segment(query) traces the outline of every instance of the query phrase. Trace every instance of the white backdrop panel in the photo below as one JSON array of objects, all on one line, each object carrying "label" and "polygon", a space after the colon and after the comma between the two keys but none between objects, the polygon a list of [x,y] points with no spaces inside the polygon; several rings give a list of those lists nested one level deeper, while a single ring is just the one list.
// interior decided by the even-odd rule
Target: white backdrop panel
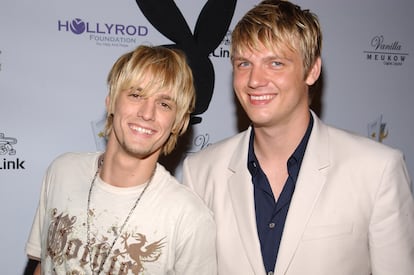
[{"label": "white backdrop panel", "polygon": [[[94,151],[100,149],[101,141],[93,131],[91,124],[101,122],[105,114],[104,101],[107,91],[105,80],[111,66],[118,56],[142,43],[158,45],[172,43],[147,22],[134,0],[118,1],[101,0],[79,1],[47,0],[35,1],[3,0],[0,5],[0,147],[0,181],[3,190],[0,195],[0,214],[3,220],[0,235],[3,247],[0,259],[3,274],[22,274],[26,261],[24,247],[36,208],[43,174],[51,161],[58,155],[67,151]],[[412,34],[414,2],[406,0],[387,1],[383,0],[351,1],[329,0],[298,0],[299,4],[314,11],[319,15],[324,33],[322,94],[320,100],[321,117],[328,123],[367,136],[378,130],[368,126],[380,119],[384,129],[382,142],[402,150],[405,154],[410,174],[414,176],[414,149],[411,138],[414,134],[413,111],[414,95],[411,83],[414,76],[414,38]],[[202,147],[239,132],[237,114],[231,84],[231,66],[227,53],[231,45],[223,41],[210,58],[215,68],[215,89],[208,110],[201,115],[202,123],[193,126],[190,152],[198,151]],[[177,4],[192,30],[200,11],[207,0],[176,0]],[[230,32],[238,19],[258,1],[244,0],[239,1],[230,27]],[[85,32],[76,35],[70,30],[71,22],[79,18],[88,28]],[[104,28],[106,24],[127,28],[131,34],[117,34]],[[371,42],[379,37],[379,47]],[[179,166],[175,174],[180,178]]]}]

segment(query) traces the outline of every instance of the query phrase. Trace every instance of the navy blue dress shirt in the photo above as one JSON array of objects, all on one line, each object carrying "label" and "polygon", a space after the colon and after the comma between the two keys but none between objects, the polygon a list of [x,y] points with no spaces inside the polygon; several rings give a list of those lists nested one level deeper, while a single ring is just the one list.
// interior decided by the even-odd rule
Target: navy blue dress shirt
[{"label": "navy blue dress shirt", "polygon": [[276,261],[286,219],[288,211],[293,194],[306,147],[313,127],[313,118],[312,115],[306,132],[300,143],[292,155],[287,161],[288,177],[278,200],[276,201],[267,178],[260,166],[255,154],[253,145],[254,137],[254,129],[251,133],[248,154],[248,168],[251,175],[254,188],[254,195],[256,219],[258,233],[261,247],[261,251],[263,260],[267,274],[273,274]]}]

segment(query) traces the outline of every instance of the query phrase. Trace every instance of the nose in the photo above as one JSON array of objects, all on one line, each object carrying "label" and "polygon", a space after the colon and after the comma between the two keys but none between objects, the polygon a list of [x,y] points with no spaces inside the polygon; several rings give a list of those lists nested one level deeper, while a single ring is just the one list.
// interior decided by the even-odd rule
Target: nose
[{"label": "nose", "polygon": [[267,84],[267,80],[265,72],[260,66],[253,66],[250,71],[248,84],[250,88],[258,88],[266,85]]},{"label": "nose", "polygon": [[155,102],[149,98],[145,98],[147,99],[142,99],[139,105],[137,113],[137,116],[142,118],[142,119],[147,121],[154,120],[155,118]]}]

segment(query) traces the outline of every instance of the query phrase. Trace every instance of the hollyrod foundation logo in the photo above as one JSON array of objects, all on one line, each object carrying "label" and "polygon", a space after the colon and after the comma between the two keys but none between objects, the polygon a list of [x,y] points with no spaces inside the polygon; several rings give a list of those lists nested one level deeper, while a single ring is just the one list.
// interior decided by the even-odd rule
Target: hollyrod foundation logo
[{"label": "hollyrod foundation logo", "polygon": [[94,42],[100,46],[105,46],[126,47],[137,44],[137,38],[148,36],[148,28],[145,26],[128,25],[109,23],[91,22],[85,21],[79,18],[76,18],[71,20],[57,20],[57,30],[60,32],[65,32],[88,37],[89,40]]},{"label": "hollyrod foundation logo", "polygon": [[370,45],[371,49],[363,52],[366,54],[366,59],[373,62],[380,62],[386,65],[402,66],[409,54],[407,52],[403,52],[402,44],[398,41],[386,41],[383,35],[379,35],[371,38]]}]

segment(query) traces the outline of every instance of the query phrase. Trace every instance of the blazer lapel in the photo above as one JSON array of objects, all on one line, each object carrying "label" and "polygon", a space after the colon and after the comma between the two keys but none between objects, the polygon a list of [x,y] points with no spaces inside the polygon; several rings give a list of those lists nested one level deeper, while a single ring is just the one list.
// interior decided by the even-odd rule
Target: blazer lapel
[{"label": "blazer lapel", "polygon": [[326,174],[329,163],[329,140],[326,126],[312,113],[314,120],[314,124],[302,164],[289,210],[280,246],[274,274],[286,274],[286,273],[301,239],[316,202],[326,181]]},{"label": "blazer lapel", "polygon": [[260,243],[258,237],[255,214],[253,188],[251,180],[251,176],[247,168],[247,155],[248,145],[251,129],[249,128],[241,140],[239,146],[240,150],[236,150],[229,164],[229,170],[235,173],[229,178],[228,185],[230,196],[236,219],[241,240],[250,263],[255,274],[265,274],[265,271],[261,255]]}]

